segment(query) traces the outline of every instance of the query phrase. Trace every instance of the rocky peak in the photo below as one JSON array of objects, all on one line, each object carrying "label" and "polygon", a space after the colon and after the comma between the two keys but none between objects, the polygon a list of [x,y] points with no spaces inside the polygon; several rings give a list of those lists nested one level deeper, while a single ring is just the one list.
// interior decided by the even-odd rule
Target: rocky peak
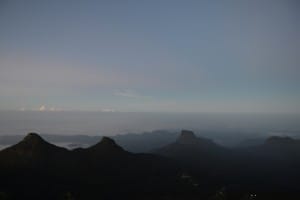
[{"label": "rocky peak", "polygon": [[42,139],[41,135],[40,137],[37,133],[28,133],[24,138],[22,141],[23,142],[35,144],[37,143],[41,143],[46,142]]},{"label": "rocky peak", "polygon": [[112,139],[108,137],[105,136],[101,138],[103,139],[100,141],[100,144],[110,145],[114,145],[112,146],[116,145],[115,141]]},{"label": "rocky peak", "polygon": [[117,144],[116,144],[114,140],[108,137],[104,136],[100,142],[95,145],[89,148],[92,150],[108,152],[111,151],[111,152],[120,151],[124,151],[122,147],[121,147]]},{"label": "rocky peak", "polygon": [[23,140],[16,144],[6,149],[8,151],[12,151],[10,152],[16,153],[20,156],[21,155],[25,157],[28,159],[37,158],[46,159],[51,153],[55,153],[64,151],[68,151],[63,148],[59,147],[58,147],[46,141],[40,136],[36,133],[30,133],[25,136]]},{"label": "rocky peak", "polygon": [[186,144],[195,143],[197,140],[197,138],[193,132],[188,130],[182,130],[180,135],[178,139],[177,138],[177,143]]}]

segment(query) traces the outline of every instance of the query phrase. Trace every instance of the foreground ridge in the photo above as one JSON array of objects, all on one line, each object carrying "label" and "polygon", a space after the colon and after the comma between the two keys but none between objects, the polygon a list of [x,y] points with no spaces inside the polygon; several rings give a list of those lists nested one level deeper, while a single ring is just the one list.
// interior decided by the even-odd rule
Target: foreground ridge
[{"label": "foreground ridge", "polygon": [[[108,137],[104,137],[96,144],[88,148],[81,148],[70,150],[50,144],[36,133],[29,133],[17,144],[0,151],[0,195],[15,195],[13,199],[61,199],[65,195],[70,195],[77,199],[160,199],[164,198],[171,199],[213,199],[221,192],[227,195],[229,200],[252,199],[262,195],[262,199],[290,199],[300,191],[300,187],[297,183],[300,178],[300,145],[299,140],[286,137],[270,137],[263,144],[243,149],[231,149],[221,146],[206,138],[198,137],[190,130],[182,130],[178,138],[174,142],[159,149],[153,150],[153,154],[136,154],[126,151],[112,139]],[[31,188],[38,188],[36,191]]]}]

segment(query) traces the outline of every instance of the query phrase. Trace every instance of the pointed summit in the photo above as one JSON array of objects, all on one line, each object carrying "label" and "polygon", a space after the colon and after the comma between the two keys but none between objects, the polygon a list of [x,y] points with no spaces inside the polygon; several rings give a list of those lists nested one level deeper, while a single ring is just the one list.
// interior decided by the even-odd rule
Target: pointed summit
[{"label": "pointed summit", "polygon": [[40,148],[46,146],[51,146],[53,145],[49,143],[42,138],[39,134],[35,133],[28,133],[23,139],[23,140],[19,142],[19,143],[14,146],[17,146],[19,148],[24,148],[26,146],[27,149],[31,149]]},{"label": "pointed summit", "polygon": [[37,143],[38,142],[45,142],[41,136],[40,136],[36,133],[28,133],[24,138],[22,141],[25,142]]},{"label": "pointed summit", "polygon": [[27,152],[36,153],[41,154],[39,153],[53,151],[64,149],[65,148],[58,147],[44,140],[39,134],[35,133],[28,133],[24,138],[24,139],[15,145],[11,146],[11,148],[23,153]]},{"label": "pointed summit", "polygon": [[[1,151],[2,155],[10,157],[10,160],[6,162],[8,166],[20,165],[29,166],[40,165],[44,164],[47,165],[47,163],[60,157],[69,151],[61,147],[58,147],[46,141],[40,136],[36,133],[29,133],[20,142],[5,149]],[[64,160],[66,159],[61,159]]]},{"label": "pointed summit", "polygon": [[193,131],[187,130],[182,130],[181,133],[180,137],[185,138],[191,138],[195,139],[196,137]]},{"label": "pointed summit", "polygon": [[204,167],[208,169],[215,165],[219,158],[226,154],[227,155],[228,150],[218,145],[211,140],[206,138],[200,137],[196,137],[192,131],[186,130],[182,130],[181,134],[175,142],[168,145],[157,150],[156,151],[157,154],[176,159],[184,164],[191,165],[195,165],[194,162],[198,162],[197,167],[204,169]]},{"label": "pointed summit", "polygon": [[101,141],[96,144],[88,149],[93,151],[97,153],[98,154],[113,154],[122,152],[126,152],[124,149],[117,144],[116,144],[114,140],[108,137],[104,136]]},{"label": "pointed summit", "polygon": [[105,137],[102,137],[101,141],[98,143],[104,145],[108,145],[117,146],[117,145],[114,140],[108,137],[104,136]]},{"label": "pointed summit", "polygon": [[180,135],[177,140],[177,143],[185,144],[189,144],[197,142],[197,138],[198,139],[192,131],[188,130],[182,130]]}]

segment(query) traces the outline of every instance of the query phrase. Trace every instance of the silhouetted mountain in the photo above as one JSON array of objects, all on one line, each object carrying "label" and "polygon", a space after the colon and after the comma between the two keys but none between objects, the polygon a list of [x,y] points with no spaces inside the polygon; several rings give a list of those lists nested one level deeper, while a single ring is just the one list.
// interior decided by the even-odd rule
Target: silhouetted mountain
[{"label": "silhouetted mountain", "polygon": [[[87,151],[90,153],[94,153],[98,155],[102,155],[117,156],[115,155],[130,153],[126,151],[123,148],[116,144],[114,140],[108,137],[104,137],[106,136],[102,137],[101,141],[90,147],[85,149]],[[76,149],[75,150],[76,152]]]},{"label": "silhouetted mountain", "polygon": [[196,137],[191,131],[183,130],[177,140],[173,143],[164,147],[154,151],[157,154],[175,159],[180,165],[194,176],[199,184],[204,185],[209,185],[219,187],[223,184],[227,188],[231,185],[235,185],[233,193],[238,194],[243,194],[243,191],[248,190],[259,192],[275,193],[280,191],[284,191],[292,194],[299,189],[297,182],[300,177],[300,142],[291,138],[273,137],[267,139],[264,143],[260,145],[242,148],[230,149],[220,146],[208,139]]},{"label": "silhouetted mountain", "polygon": [[166,146],[156,150],[154,152],[160,155],[173,158],[181,161],[194,163],[195,162],[201,161],[201,165],[203,166],[223,155],[227,150],[227,149],[216,144],[211,140],[204,138],[200,138],[195,136],[195,134],[191,131],[186,130],[182,130],[181,134],[174,143],[172,143]]},{"label": "silhouetted mountain", "polygon": [[[69,192],[78,199],[90,199],[99,198],[104,199],[109,198],[136,199],[142,199],[146,196],[153,197],[181,195],[180,191],[194,189],[190,183],[181,182],[180,177],[180,169],[171,160],[150,154],[134,154],[124,150],[111,139],[107,137],[103,137],[101,141],[93,146],[85,149],[81,148],[71,151],[51,144],[45,141],[37,134],[30,133],[19,143],[0,152],[0,189],[9,195],[13,195],[13,199],[59,199],[59,196]],[[192,191],[190,195],[194,195]]]},{"label": "silhouetted mountain", "polygon": [[230,149],[220,146],[209,139],[197,137],[192,131],[183,130],[177,139],[172,143],[154,151],[161,156],[150,154],[137,154],[126,151],[111,138],[103,137],[100,142],[88,148],[80,148],[69,150],[50,144],[37,134],[33,133],[28,134],[22,141],[0,152],[0,198],[3,193],[11,199],[64,199],[68,198],[79,199],[201,199],[218,199],[223,198],[235,200],[256,198],[254,194],[260,196],[260,199],[289,199],[299,191],[300,169],[300,141],[295,139],[286,137],[270,137],[261,145],[242,148]]},{"label": "silhouetted mountain", "polygon": [[262,158],[268,160],[272,159],[273,162],[277,161],[281,165],[285,163],[283,161],[290,163],[292,162],[294,163],[299,161],[300,163],[300,140],[291,138],[292,137],[285,137],[274,136],[267,138],[263,144],[247,148],[247,151],[250,152],[260,158]]},{"label": "silhouetted mountain", "polygon": [[188,172],[192,177],[196,178],[198,184],[202,186],[205,190],[216,189],[222,186],[221,182],[223,182],[224,178],[224,171],[229,167],[227,161],[232,161],[230,150],[218,145],[211,140],[204,138],[196,137],[192,131],[183,130],[180,135],[175,142],[154,151],[154,153],[176,160],[178,164]]},{"label": "silhouetted mountain", "polygon": [[65,149],[54,145],[47,142],[41,138],[38,134],[34,133],[29,133],[23,140],[16,144],[1,151],[0,152],[0,164],[3,166],[16,167],[25,166],[29,167],[30,166],[51,165],[57,162],[58,158],[64,160],[63,156],[67,156],[69,152]]},{"label": "silhouetted mountain", "polygon": [[[168,144],[175,140],[178,135],[178,131],[156,130],[155,131],[138,133],[129,133],[113,136],[110,137],[115,140],[118,145],[122,146],[126,150],[135,153],[145,153],[157,148],[159,148]],[[94,145],[101,140],[102,136],[75,135],[65,135],[45,134],[40,135],[46,140],[50,142],[59,146],[65,147],[69,149],[73,149],[77,147],[88,147]],[[21,140],[25,136],[19,135],[4,135],[0,137],[0,145],[11,145],[15,144]]]},{"label": "silhouetted mountain", "polygon": [[182,130],[181,133],[182,134],[178,137],[177,142],[177,143],[184,144],[193,144],[198,142],[197,138],[193,132],[191,131],[186,130]]},{"label": "silhouetted mountain", "polygon": [[[111,136],[116,142],[118,144],[126,150],[135,153],[144,153],[151,152],[151,150],[160,148],[175,141],[181,133],[176,130],[154,130],[156,131],[137,133],[128,133],[119,135]],[[210,130],[199,130],[194,133],[198,137],[206,137],[212,139],[217,144],[227,147],[243,147],[256,146],[262,144],[265,140],[265,133],[255,132],[250,133],[246,131],[224,131],[220,130],[216,131]],[[58,146],[64,147],[68,149],[72,149],[81,147],[85,148],[96,144],[97,142],[101,140],[102,136],[76,135],[65,135],[45,134],[40,135],[47,141]],[[21,140],[25,136],[19,135],[2,135],[0,138],[0,149],[6,146],[15,144]],[[288,133],[292,135],[296,133]],[[250,139],[244,139],[245,137]]]}]

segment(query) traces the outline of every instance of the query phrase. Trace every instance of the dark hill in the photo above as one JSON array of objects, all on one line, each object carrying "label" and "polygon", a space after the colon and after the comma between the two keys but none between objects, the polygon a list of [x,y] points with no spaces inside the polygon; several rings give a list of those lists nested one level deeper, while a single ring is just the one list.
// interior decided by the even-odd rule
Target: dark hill
[{"label": "dark hill", "polygon": [[124,150],[111,139],[104,136],[100,142],[89,148],[82,148],[71,151],[58,147],[47,142],[38,135],[34,133],[30,133],[19,143],[0,152],[0,192],[5,192],[5,194],[12,195],[12,199],[61,199],[64,194],[71,194],[76,197],[75,199],[142,199],[145,197],[154,198],[165,196],[171,197],[186,194],[183,190],[188,191],[188,196],[195,194],[193,187],[190,183],[181,182],[179,175],[181,170],[169,159],[154,155],[148,154],[134,154]]},{"label": "dark hill", "polygon": [[49,166],[55,163],[57,163],[60,159],[62,163],[67,157],[69,152],[66,148],[58,147],[43,140],[38,134],[34,133],[29,133],[23,140],[16,144],[1,151],[0,152],[0,165],[9,167],[13,168],[14,167],[21,167],[19,166],[28,167]]},{"label": "dark hill", "polygon": [[244,190],[262,191],[266,191],[274,193],[278,191],[294,192],[299,189],[297,180],[300,180],[300,142],[294,139],[285,137],[272,137],[267,139],[263,144],[255,146],[244,148],[229,149],[218,145],[209,139],[196,137],[191,131],[183,130],[177,140],[173,143],[154,151],[156,153],[160,155],[175,159],[181,166],[193,175],[200,184],[217,186],[221,187],[222,184],[227,185],[234,185],[235,187],[234,194]]},{"label": "dark hill", "polygon": [[289,199],[300,191],[299,183],[300,177],[300,141],[292,138],[282,137],[270,137],[263,144],[245,148],[229,149],[221,146],[208,139],[195,136],[192,131],[183,130],[177,139],[172,143],[155,151],[159,155],[149,154],[137,154],[126,151],[110,138],[104,136],[101,141],[88,148],[79,148],[71,151],[51,144],[46,141],[37,134],[33,133],[28,134],[22,141],[0,152],[0,199],[4,196],[10,199],[218,199],[222,198],[233,200],[252,199],[254,193],[261,197],[256,199]]},{"label": "dark hill", "polygon": [[175,142],[168,145],[159,149],[154,151],[156,153],[164,156],[169,157],[185,162],[201,162],[201,166],[208,164],[221,156],[228,151],[227,149],[218,145],[209,139],[196,137],[192,131],[183,130],[180,135]]},{"label": "dark hill", "polygon": [[113,139],[103,136],[105,137],[102,137],[101,141],[90,147],[85,149],[81,149],[81,151],[85,151],[91,154],[97,154],[97,156],[117,156],[122,155],[129,154],[129,152],[125,151],[121,146],[117,145]]},{"label": "dark hill", "polygon": [[275,162],[276,166],[280,166],[293,163],[293,165],[299,165],[300,167],[300,140],[298,139],[294,139],[290,137],[285,137],[274,136],[267,138],[263,144],[252,147],[247,148],[247,151],[259,158],[263,160]]},{"label": "dark hill", "polygon": [[229,173],[223,172],[230,168],[229,164],[232,160],[231,152],[230,150],[218,145],[211,140],[204,138],[196,137],[192,131],[183,130],[180,135],[175,142],[168,145],[159,149],[154,151],[156,154],[170,158],[174,159],[181,166],[196,179],[199,184],[203,185],[204,188],[208,186],[207,190],[212,187],[212,188],[216,189],[222,185],[220,183],[224,181],[224,177]]}]

